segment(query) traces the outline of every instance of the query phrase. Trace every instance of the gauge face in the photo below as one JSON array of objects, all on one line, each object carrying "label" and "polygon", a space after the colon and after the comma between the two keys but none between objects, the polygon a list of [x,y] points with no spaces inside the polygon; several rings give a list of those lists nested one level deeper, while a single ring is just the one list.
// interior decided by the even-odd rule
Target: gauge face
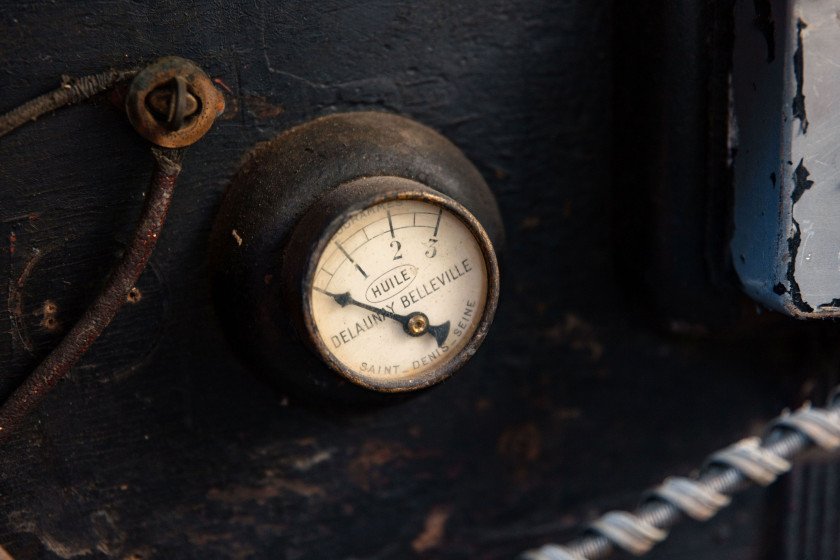
[{"label": "gauge face", "polygon": [[304,291],[309,300],[309,328],[319,350],[328,363],[351,380],[372,389],[387,391],[407,390],[430,385],[449,375],[473,353],[483,337],[495,306],[498,290],[498,270],[492,248],[482,228],[468,212],[451,200],[423,194],[415,197],[385,200],[341,218],[333,225],[311,270]]}]

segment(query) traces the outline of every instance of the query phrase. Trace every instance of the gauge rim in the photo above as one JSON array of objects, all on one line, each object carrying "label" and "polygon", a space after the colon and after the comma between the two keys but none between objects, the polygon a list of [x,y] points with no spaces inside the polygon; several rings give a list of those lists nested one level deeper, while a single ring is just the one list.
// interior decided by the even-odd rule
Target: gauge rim
[{"label": "gauge rim", "polygon": [[[374,391],[391,393],[417,390],[437,384],[450,376],[472,357],[486,337],[496,311],[499,295],[499,269],[495,250],[485,230],[474,216],[462,205],[453,199],[414,181],[393,177],[414,183],[418,188],[394,190],[369,196],[337,216],[323,230],[309,255],[301,286],[303,319],[307,337],[321,359],[335,372],[350,382]],[[312,312],[312,285],[319,261],[326,247],[343,224],[356,214],[379,204],[400,200],[415,200],[441,207],[453,214],[470,232],[481,250],[485,265],[487,280],[487,293],[484,307],[477,325],[468,342],[452,357],[441,366],[414,377],[396,379],[390,382],[376,381],[358,374],[342,363],[322,340]],[[363,179],[344,184],[349,186]]]}]

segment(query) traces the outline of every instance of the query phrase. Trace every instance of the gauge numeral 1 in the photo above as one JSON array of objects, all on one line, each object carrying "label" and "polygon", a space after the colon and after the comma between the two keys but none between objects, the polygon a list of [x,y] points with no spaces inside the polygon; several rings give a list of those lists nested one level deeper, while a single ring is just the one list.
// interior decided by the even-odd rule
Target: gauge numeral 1
[{"label": "gauge numeral 1", "polygon": [[362,275],[366,280],[368,277],[367,273],[361,268],[359,264],[355,262],[348,252],[344,249],[342,245],[337,242],[335,244],[338,248]]},{"label": "gauge numeral 1", "polygon": [[398,260],[403,258],[403,257],[400,253],[401,248],[401,244],[400,242],[395,240],[390,243],[390,247],[393,249],[396,244],[395,254],[392,260]]},{"label": "gauge numeral 1", "polygon": [[433,258],[436,256],[437,252],[436,244],[438,240],[434,238],[430,238],[427,244],[425,244],[428,248],[425,253],[425,256],[429,258]]}]

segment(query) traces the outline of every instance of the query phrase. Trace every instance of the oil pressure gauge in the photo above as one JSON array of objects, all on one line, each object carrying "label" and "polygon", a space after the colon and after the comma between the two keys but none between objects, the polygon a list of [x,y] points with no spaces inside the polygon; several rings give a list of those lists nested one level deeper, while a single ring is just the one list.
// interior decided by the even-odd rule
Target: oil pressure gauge
[{"label": "oil pressure gauge", "polygon": [[496,251],[503,235],[497,206],[484,181],[462,154],[444,138],[409,119],[378,113],[358,113],[326,117],[291,130],[259,149],[234,180],[224,200],[211,237],[211,270],[215,303],[235,347],[258,374],[283,386],[352,398],[361,394],[402,392],[428,387],[451,375],[475,353],[491,326],[499,296],[499,270]]},{"label": "oil pressure gauge", "polygon": [[[368,198],[353,209],[339,214],[313,243],[307,243],[312,249],[301,286],[302,309],[305,329],[318,355],[340,374],[364,387],[385,391],[410,390],[435,383],[452,373],[472,354],[488,330],[498,299],[498,268],[493,247],[480,223],[462,205],[411,180],[389,177],[357,180],[334,191],[329,197],[347,200],[352,196]],[[307,219],[301,224],[307,238],[317,230]],[[322,221],[323,211],[319,207],[316,220]]]}]

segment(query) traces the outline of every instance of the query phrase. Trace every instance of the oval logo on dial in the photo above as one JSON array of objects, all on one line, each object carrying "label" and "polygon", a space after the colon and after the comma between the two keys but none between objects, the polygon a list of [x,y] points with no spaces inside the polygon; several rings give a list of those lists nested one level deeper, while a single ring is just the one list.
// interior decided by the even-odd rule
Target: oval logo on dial
[{"label": "oval logo on dial", "polygon": [[366,299],[372,303],[378,303],[386,300],[398,294],[410,286],[412,282],[416,279],[418,269],[414,266],[409,264],[405,264],[389,270],[378,277],[369,285],[365,293]]}]

